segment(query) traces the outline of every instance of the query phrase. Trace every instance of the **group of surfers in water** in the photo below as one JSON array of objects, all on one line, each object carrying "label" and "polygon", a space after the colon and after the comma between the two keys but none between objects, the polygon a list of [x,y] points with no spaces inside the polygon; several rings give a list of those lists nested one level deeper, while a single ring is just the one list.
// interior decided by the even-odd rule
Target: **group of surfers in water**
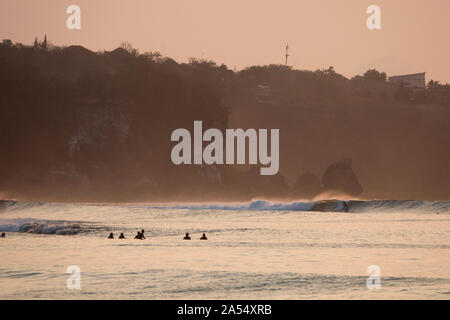
[{"label": "group of surfers in water", "polygon": [[[143,230],[137,232],[137,235],[133,238],[136,239],[142,240],[146,239],[144,235],[145,230],[141,229]],[[186,233],[184,238],[182,239],[185,240],[191,240],[189,233]],[[202,238],[201,236],[200,240],[206,240],[209,238],[207,238],[205,233],[203,233]],[[108,237],[108,239],[114,239],[114,234],[112,233],[110,233]],[[125,239],[125,237],[123,233],[120,233],[119,237],[117,238],[121,239]]]}]

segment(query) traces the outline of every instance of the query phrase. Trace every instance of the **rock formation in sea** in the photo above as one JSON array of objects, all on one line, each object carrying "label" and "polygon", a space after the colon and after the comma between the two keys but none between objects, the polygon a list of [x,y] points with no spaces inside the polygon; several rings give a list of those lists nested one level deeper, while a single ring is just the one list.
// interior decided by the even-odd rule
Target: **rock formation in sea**
[{"label": "rock formation in sea", "polygon": [[313,198],[320,193],[321,189],[321,183],[318,177],[311,173],[308,172],[301,175],[294,184],[292,188],[292,196],[295,198],[304,198],[309,199]]},{"label": "rock formation in sea", "polygon": [[344,159],[339,161],[332,163],[326,170],[322,177],[322,192],[341,192],[353,196],[359,195],[364,191],[355,173],[352,168],[352,159]]}]

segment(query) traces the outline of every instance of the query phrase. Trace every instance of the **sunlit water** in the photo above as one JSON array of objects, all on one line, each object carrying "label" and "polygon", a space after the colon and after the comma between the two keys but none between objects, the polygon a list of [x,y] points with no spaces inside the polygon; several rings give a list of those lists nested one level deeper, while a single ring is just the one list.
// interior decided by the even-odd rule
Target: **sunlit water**
[{"label": "sunlit water", "polygon": [[[19,203],[0,210],[0,230],[7,232],[6,238],[0,238],[0,299],[337,299],[450,299],[450,213],[416,208],[386,209],[375,204],[365,211],[356,205],[348,212],[283,211],[283,207],[226,207],[202,206],[156,207],[148,205],[125,205],[121,206],[97,205],[30,204]],[[81,271],[81,289],[67,289],[66,282],[69,276],[66,272],[69,265],[78,265]],[[373,264],[381,268],[381,288],[369,290],[367,286],[367,268]],[[133,240],[136,230],[146,229],[147,240]],[[192,241],[182,241],[185,232],[191,233]],[[203,232],[209,237],[207,241],[198,240]],[[116,239],[105,239],[109,232],[113,232]],[[127,239],[117,239],[120,232],[124,232]]]}]

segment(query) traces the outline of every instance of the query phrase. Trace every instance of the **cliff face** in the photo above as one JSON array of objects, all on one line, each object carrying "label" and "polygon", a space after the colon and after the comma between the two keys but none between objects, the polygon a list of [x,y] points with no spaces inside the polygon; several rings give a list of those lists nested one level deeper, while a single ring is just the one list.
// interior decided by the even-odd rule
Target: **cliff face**
[{"label": "cliff face", "polygon": [[217,180],[216,175],[192,166],[174,166],[170,160],[171,141],[170,134],[175,128],[190,128],[194,120],[201,119],[205,127],[226,128],[228,119],[228,112],[219,95],[194,65],[180,65],[169,59],[162,60],[158,55],[147,54],[142,55],[122,49],[109,53],[93,53],[81,47],[57,48],[46,50],[40,48],[12,46],[0,47],[0,148],[9,152],[0,158],[0,191],[6,197],[37,200],[80,201],[141,201],[161,199],[170,200],[190,189],[198,198],[206,181]]},{"label": "cliff face", "polygon": [[[143,54],[121,48],[112,52],[94,53],[82,47],[42,49],[17,45],[0,46],[0,151],[0,193],[5,197],[29,200],[76,201],[197,201],[304,198],[311,199],[321,195],[342,193],[363,198],[430,199],[450,199],[450,148],[450,109],[445,85],[424,93],[423,100],[439,101],[439,105],[420,105],[417,100],[397,100],[398,92],[385,81],[360,78],[349,80],[330,69],[315,72],[295,70],[284,66],[252,67],[237,73],[209,61],[192,60],[184,65],[150,52]],[[280,172],[274,176],[260,177],[258,167],[173,165],[170,159],[171,148],[170,133],[177,128],[191,128],[194,120],[202,120],[204,128],[280,128]],[[352,158],[332,163],[337,159]]]}]

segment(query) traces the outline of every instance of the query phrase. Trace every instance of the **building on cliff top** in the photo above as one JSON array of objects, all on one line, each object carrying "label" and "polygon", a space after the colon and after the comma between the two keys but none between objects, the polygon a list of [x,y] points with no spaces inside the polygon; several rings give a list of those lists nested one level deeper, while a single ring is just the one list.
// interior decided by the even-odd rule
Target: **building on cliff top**
[{"label": "building on cliff top", "polygon": [[425,89],[426,85],[425,84],[425,73],[414,73],[416,74],[412,74],[393,76],[389,77],[389,82],[399,84],[399,85],[403,85],[404,87],[420,89]]}]

